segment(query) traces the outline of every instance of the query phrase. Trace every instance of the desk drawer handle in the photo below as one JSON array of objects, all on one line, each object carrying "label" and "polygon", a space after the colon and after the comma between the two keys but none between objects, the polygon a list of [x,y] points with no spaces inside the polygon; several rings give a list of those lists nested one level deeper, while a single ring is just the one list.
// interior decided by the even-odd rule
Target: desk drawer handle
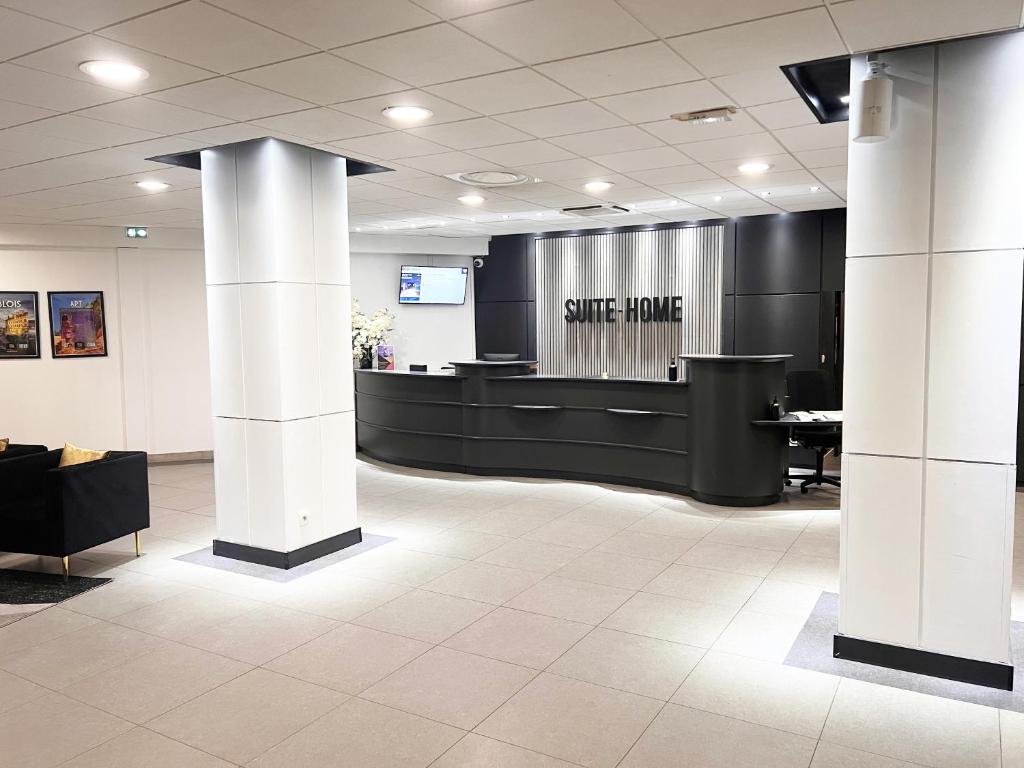
[{"label": "desk drawer handle", "polygon": [[609,408],[605,410],[610,413],[631,416],[656,416],[661,414],[658,412],[642,410],[625,409]]},{"label": "desk drawer handle", "polygon": [[563,406],[551,405],[513,405],[512,408],[519,410],[543,411],[552,410],[561,410]]}]

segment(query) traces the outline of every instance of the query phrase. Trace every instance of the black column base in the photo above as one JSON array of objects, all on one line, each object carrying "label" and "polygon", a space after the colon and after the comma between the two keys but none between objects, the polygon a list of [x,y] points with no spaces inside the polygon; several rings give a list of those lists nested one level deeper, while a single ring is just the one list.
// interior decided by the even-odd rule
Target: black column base
[{"label": "black column base", "polygon": [[837,634],[834,635],[833,654],[835,658],[847,660],[1003,690],[1013,690],[1014,667],[1010,665],[951,656],[934,652],[897,646]]},{"label": "black column base", "polygon": [[360,527],[351,530],[288,552],[284,552],[218,540],[213,541],[213,554],[219,556],[281,569],[289,569],[357,544],[363,540]]}]

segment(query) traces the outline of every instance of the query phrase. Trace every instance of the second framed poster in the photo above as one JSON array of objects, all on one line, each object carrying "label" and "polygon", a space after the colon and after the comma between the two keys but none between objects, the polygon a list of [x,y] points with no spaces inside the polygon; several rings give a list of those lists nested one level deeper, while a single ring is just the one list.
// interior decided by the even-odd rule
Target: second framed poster
[{"label": "second framed poster", "polygon": [[0,359],[40,358],[38,292],[6,292],[0,291]]},{"label": "second framed poster", "polygon": [[105,317],[105,311],[102,291],[84,291],[80,292],[48,292],[52,352],[54,358],[107,356]]}]

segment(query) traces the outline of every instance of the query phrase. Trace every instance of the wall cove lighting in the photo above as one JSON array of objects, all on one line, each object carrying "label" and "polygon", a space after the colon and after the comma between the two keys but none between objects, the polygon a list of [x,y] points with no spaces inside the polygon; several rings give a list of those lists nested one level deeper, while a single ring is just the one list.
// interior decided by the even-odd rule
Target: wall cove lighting
[{"label": "wall cove lighting", "polygon": [[149,72],[137,66],[125,62],[106,60],[92,60],[83,62],[79,66],[80,71],[97,79],[107,82],[125,84],[141,81],[149,77]]},{"label": "wall cove lighting", "polygon": [[483,196],[476,194],[468,194],[457,197],[458,200],[465,205],[472,206],[477,206],[481,205],[485,202],[485,198]]},{"label": "wall cove lighting", "polygon": [[590,193],[600,193],[608,191],[615,184],[612,182],[600,180],[596,180],[587,183],[583,186],[585,190]]},{"label": "wall cove lighting", "polygon": [[382,111],[382,115],[395,122],[406,124],[412,124],[424,121],[433,116],[433,111],[425,107],[414,105],[394,105],[386,107]]},{"label": "wall cove lighting", "polygon": [[135,182],[135,183],[139,188],[147,192],[160,192],[168,189],[170,185],[164,182],[156,180],[143,180]]}]

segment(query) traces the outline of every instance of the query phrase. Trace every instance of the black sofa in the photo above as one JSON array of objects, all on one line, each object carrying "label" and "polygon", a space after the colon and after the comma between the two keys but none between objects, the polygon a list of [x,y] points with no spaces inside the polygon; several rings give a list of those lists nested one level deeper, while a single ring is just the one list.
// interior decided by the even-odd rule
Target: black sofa
[{"label": "black sofa", "polygon": [[15,444],[13,443],[7,446],[6,450],[0,453],[0,460],[15,458],[26,455],[36,453],[46,452],[49,449],[44,445]]},{"label": "black sofa", "polygon": [[59,468],[62,450],[29,453],[0,461],[0,551],[58,557],[62,558],[66,576],[68,569],[68,556],[135,532],[136,555],[140,554],[140,531],[149,527],[149,499],[147,453],[135,451],[113,451],[101,460]]}]

